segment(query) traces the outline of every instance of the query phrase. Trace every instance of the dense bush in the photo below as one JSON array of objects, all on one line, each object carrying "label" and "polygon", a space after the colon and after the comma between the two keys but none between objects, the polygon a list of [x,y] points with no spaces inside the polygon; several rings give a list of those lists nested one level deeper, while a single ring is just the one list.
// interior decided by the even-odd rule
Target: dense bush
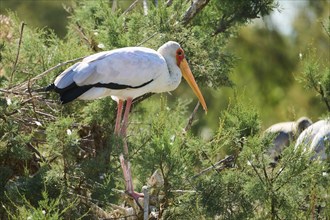
[{"label": "dense bush", "polygon": [[[124,207],[127,211],[131,206],[141,219],[141,212],[120,193],[124,186],[118,156],[122,152],[121,141],[113,135],[116,110],[116,104],[109,98],[92,101],[78,101],[61,106],[56,95],[37,90],[52,82],[57,75],[72,63],[65,62],[100,51],[127,46],[144,46],[156,49],[166,41],[173,40],[180,42],[188,55],[191,68],[199,84],[211,91],[223,86],[233,86],[229,76],[236,60],[233,54],[223,52],[229,39],[236,34],[238,28],[255,18],[269,13],[275,6],[272,0],[227,1],[204,1],[207,5],[190,19],[185,16],[190,5],[184,1],[175,1],[168,5],[159,0],[157,6],[150,2],[147,16],[143,12],[142,7],[136,6],[131,11],[115,8],[107,1],[82,1],[72,6],[67,35],[63,40],[47,29],[33,29],[20,23],[13,13],[5,30],[13,35],[0,39],[0,202],[0,219],[80,219],[117,218],[127,215],[119,210]],[[135,188],[139,190],[157,169],[163,182],[150,193],[154,198],[150,203],[154,216],[165,219],[298,219],[307,217],[322,219],[329,218],[329,162],[309,162],[309,156],[290,147],[284,151],[281,160],[275,168],[269,166],[270,159],[264,154],[267,145],[262,137],[260,118],[252,103],[248,105],[242,103],[244,96],[236,95],[218,120],[216,132],[209,138],[202,138],[194,127],[197,118],[209,116],[194,113],[191,102],[186,100],[190,93],[183,84],[171,97],[161,93],[135,102],[130,120],[128,139]],[[315,87],[311,82],[315,77],[322,83],[317,89],[322,88],[322,100],[327,101],[329,93],[329,68],[319,67],[315,60],[311,60],[313,67],[306,66],[305,85]]]}]

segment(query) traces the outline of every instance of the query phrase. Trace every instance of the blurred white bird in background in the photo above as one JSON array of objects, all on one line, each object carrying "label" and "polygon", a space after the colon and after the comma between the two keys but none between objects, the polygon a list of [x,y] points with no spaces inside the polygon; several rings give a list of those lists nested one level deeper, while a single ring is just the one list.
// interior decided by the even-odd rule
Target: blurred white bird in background
[{"label": "blurred white bird in background", "polygon": [[312,122],[309,118],[305,117],[301,117],[296,121],[283,122],[275,124],[266,129],[265,133],[263,134],[267,137],[271,136],[272,140],[271,145],[267,150],[267,153],[273,161],[271,161],[275,163],[285,147],[288,147],[291,143],[295,141],[300,134],[308,127],[312,124]]},{"label": "blurred white bird in background", "polygon": [[320,120],[316,122],[309,127],[300,134],[295,145],[295,149],[297,149],[301,147],[307,152],[315,152],[311,159],[317,159],[326,160],[328,156],[327,155],[327,150],[329,153],[330,143],[330,119],[323,119],[325,120]]}]

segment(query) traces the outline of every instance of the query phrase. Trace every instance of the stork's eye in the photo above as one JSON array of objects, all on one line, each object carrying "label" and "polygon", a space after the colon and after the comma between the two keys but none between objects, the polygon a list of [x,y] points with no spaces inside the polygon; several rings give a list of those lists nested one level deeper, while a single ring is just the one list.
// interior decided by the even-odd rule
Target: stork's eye
[{"label": "stork's eye", "polygon": [[182,49],[178,49],[176,53],[178,57],[179,56],[180,57],[184,55],[184,53]]}]

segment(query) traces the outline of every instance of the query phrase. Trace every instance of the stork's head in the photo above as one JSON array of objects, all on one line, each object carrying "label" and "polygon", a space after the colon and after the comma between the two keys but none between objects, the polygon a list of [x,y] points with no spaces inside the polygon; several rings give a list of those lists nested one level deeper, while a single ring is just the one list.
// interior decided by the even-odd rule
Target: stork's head
[{"label": "stork's head", "polygon": [[204,109],[206,113],[207,111],[207,106],[204,99],[202,94],[198,86],[190,69],[186,59],[185,58],[184,50],[181,47],[179,43],[173,41],[169,41],[163,45],[157,51],[165,57],[171,57],[176,59],[176,65],[180,68],[182,75],[188,83],[189,85],[192,89],[195,94],[198,98]]}]

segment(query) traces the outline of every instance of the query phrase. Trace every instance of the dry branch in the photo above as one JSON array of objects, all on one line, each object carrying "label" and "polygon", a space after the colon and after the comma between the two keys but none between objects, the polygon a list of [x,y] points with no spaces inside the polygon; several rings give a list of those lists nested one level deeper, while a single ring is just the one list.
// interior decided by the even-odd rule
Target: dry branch
[{"label": "dry branch", "polygon": [[9,89],[12,84],[12,80],[13,80],[14,73],[16,70],[19,57],[21,45],[22,40],[23,36],[23,32],[25,24],[23,21],[21,24],[20,33],[20,37],[19,39],[17,52],[15,60],[11,74],[10,78],[9,87]]},{"label": "dry branch", "polygon": [[213,165],[201,171],[197,174],[194,176],[192,177],[194,178],[198,177],[208,172],[213,169],[218,169],[221,164],[225,164],[223,165],[226,166],[226,164],[230,163],[234,160],[234,156],[232,155],[230,155],[214,164],[211,164]]},{"label": "dry branch", "polygon": [[195,116],[197,111],[200,104],[200,102],[197,102],[196,106],[195,107],[188,120],[188,122],[185,128],[184,127],[184,132],[188,132],[186,131],[190,130],[191,127]]},{"label": "dry branch", "polygon": [[123,13],[122,15],[126,15],[128,13],[132,10],[134,9],[134,8],[140,0],[135,0]]},{"label": "dry branch", "polygon": [[182,19],[182,23],[185,25],[187,25],[202,9],[208,4],[210,0],[194,0],[191,5],[188,9],[184,15]]}]

